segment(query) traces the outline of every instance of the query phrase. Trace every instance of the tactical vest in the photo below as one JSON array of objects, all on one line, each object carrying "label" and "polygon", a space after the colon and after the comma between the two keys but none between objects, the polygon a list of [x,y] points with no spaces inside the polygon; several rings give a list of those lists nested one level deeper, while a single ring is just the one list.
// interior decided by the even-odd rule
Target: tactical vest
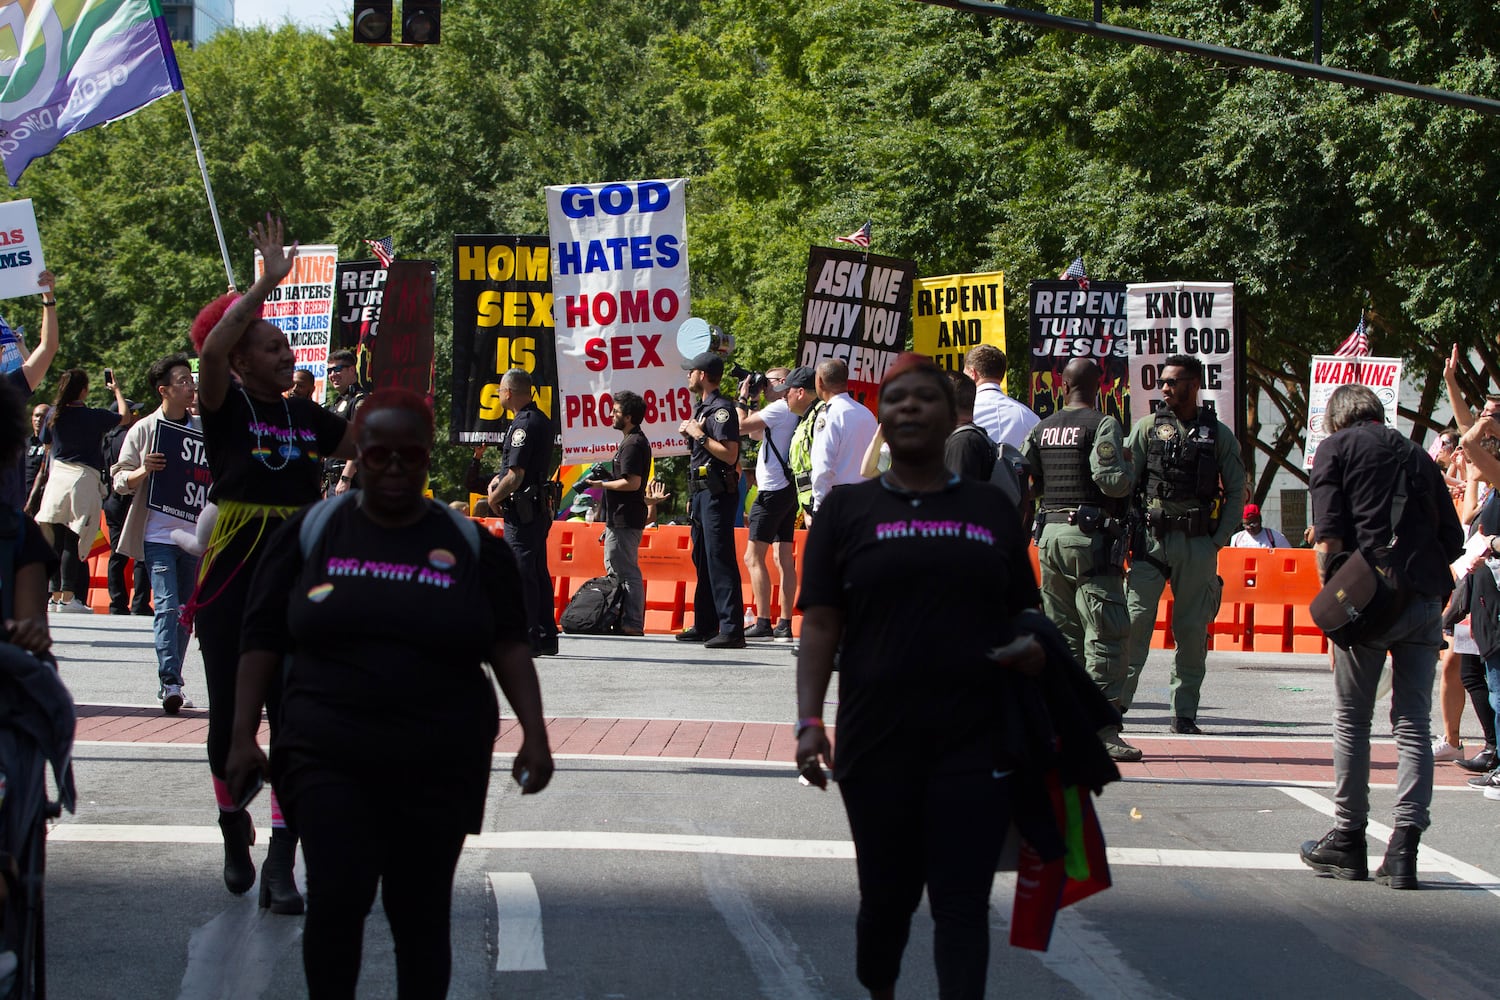
[{"label": "tactical vest", "polygon": [[1124,501],[1107,497],[1094,482],[1091,469],[1091,457],[1099,426],[1104,417],[1104,413],[1089,407],[1062,410],[1040,422],[1032,433],[1037,441],[1044,491],[1041,509],[1050,510],[1074,508],[1084,505],[1098,506],[1112,512],[1123,512]]},{"label": "tactical vest", "polygon": [[799,506],[810,510],[813,500],[811,447],[817,419],[826,404],[820,399],[814,402],[801,418],[794,432],[789,451],[788,460],[794,479]]},{"label": "tactical vest", "polygon": [[1220,498],[1219,473],[1216,451],[1217,422],[1216,411],[1211,400],[1200,405],[1195,421],[1188,425],[1186,439],[1178,430],[1176,418],[1165,404],[1159,404],[1155,411],[1153,428],[1147,448],[1146,498],[1180,502],[1211,501]]}]

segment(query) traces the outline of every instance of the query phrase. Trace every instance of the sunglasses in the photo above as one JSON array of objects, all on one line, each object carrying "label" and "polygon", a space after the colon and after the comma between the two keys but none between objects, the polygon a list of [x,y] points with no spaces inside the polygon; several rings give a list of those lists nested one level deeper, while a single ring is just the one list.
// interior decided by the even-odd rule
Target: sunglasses
[{"label": "sunglasses", "polygon": [[359,454],[360,462],[372,468],[387,468],[393,459],[399,459],[404,468],[412,468],[426,465],[430,459],[430,451],[426,448],[416,445],[398,448],[376,445],[361,450]]},{"label": "sunglasses", "polygon": [[1169,389],[1174,388],[1179,384],[1187,384],[1192,382],[1193,380],[1189,378],[1161,378],[1157,380],[1160,386]]},{"label": "sunglasses", "polygon": [[344,364],[338,365],[330,365],[327,369],[329,373],[338,373],[352,366]]}]

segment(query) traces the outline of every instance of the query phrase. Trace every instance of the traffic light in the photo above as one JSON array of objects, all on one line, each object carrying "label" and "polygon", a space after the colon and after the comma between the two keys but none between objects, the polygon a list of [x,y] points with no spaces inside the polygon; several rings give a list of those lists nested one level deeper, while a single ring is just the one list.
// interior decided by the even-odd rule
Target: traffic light
[{"label": "traffic light", "polygon": [[402,43],[406,45],[431,45],[440,43],[441,0],[407,0],[403,5],[402,36]]},{"label": "traffic light", "polygon": [[353,16],[353,41],[360,44],[387,45],[392,43],[393,7],[393,0],[355,0]]}]

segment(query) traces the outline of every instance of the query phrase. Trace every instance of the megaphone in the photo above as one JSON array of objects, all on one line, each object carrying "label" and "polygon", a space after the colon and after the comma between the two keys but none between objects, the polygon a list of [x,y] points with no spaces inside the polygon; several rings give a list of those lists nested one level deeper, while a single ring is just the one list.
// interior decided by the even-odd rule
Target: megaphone
[{"label": "megaphone", "polygon": [[677,348],[684,358],[689,359],[706,352],[717,353],[725,357],[729,356],[735,348],[734,337],[701,318],[693,317],[681,324],[677,333]]}]

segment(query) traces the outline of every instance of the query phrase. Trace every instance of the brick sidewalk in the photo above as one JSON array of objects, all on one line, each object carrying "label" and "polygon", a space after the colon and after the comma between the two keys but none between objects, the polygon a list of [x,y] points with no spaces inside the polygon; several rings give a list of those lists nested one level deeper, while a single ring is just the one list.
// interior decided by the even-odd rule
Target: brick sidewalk
[{"label": "brick sidewalk", "polygon": [[[547,725],[554,754],[573,756],[616,756],[785,762],[790,769],[795,746],[792,724],[678,720],[591,718],[548,718]],[[1232,781],[1297,782],[1332,782],[1331,744],[1326,740],[1129,736],[1147,754],[1144,762],[1120,766],[1123,776],[1151,780],[1214,779]],[[166,716],[160,709],[78,705],[76,742],[130,742],[204,745],[207,736],[208,712],[200,709],[185,709],[176,716]],[[1396,748],[1385,740],[1372,746],[1372,784],[1391,785],[1396,778]],[[521,742],[520,727],[513,717],[502,718],[497,752],[516,752]],[[1441,763],[1435,770],[1435,784],[1446,787],[1463,786],[1470,775],[1458,767]],[[263,725],[260,739],[269,738]]]}]

